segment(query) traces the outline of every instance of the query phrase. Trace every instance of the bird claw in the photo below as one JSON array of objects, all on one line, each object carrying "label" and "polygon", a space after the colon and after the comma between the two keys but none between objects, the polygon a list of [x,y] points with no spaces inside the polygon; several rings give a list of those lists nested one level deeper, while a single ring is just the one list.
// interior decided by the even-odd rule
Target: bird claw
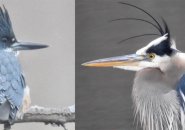
[{"label": "bird claw", "polygon": [[54,127],[59,127],[61,126],[65,129],[63,130],[67,130],[67,128],[65,126],[65,124],[57,123],[49,122],[45,122],[45,125],[49,125],[49,124]]}]

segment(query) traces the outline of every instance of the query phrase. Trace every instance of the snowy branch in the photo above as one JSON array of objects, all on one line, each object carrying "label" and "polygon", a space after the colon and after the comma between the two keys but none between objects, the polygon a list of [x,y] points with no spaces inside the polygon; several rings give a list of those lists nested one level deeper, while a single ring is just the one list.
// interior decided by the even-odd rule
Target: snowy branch
[{"label": "snowy branch", "polygon": [[[49,124],[57,126],[62,126],[65,130],[65,123],[74,122],[75,122],[75,105],[64,108],[46,108],[38,106],[33,106],[21,117],[23,118],[18,117],[15,121],[14,123],[37,122],[42,122],[46,124]],[[0,121],[0,123],[4,124],[4,128],[5,130],[9,130],[10,128],[10,127],[6,122]]]}]

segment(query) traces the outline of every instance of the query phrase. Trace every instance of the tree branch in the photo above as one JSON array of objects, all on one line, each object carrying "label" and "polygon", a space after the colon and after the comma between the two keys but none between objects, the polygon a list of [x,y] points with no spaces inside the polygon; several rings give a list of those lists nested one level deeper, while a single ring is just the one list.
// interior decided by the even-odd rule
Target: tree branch
[{"label": "tree branch", "polygon": [[[23,116],[17,117],[17,118],[14,123],[37,122],[42,122],[46,124],[49,124],[57,126],[61,126],[66,130],[65,125],[65,123],[74,122],[75,122],[75,105],[64,108],[46,108],[38,106],[32,106]],[[0,121],[1,124],[4,124],[4,130],[10,130],[10,126],[8,126],[6,122],[2,121]]]}]

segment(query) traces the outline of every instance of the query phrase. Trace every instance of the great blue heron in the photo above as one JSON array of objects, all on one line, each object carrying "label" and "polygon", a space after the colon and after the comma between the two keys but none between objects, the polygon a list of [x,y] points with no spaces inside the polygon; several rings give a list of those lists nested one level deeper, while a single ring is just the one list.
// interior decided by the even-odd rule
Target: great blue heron
[{"label": "great blue heron", "polygon": [[[144,130],[185,130],[185,75],[184,77],[185,69],[185,53],[181,52],[176,48],[176,44],[172,37],[171,37],[169,29],[164,19],[162,19],[162,25],[153,16],[143,9],[131,4],[121,2],[121,4],[127,5],[138,9],[143,12],[151,18],[153,22],[147,20],[136,18],[122,18],[116,20],[136,20],[144,22],[150,24],[158,30],[159,34],[145,34],[132,37],[133,38],[146,35],[158,35],[160,36],[149,43],[149,44],[142,48],[136,51],[136,53],[130,55],[113,57],[109,58],[100,59],[84,63],[82,65],[90,67],[112,67],[126,70],[137,71],[134,81],[132,93],[132,98],[134,103],[135,113],[137,118],[140,122]],[[131,38],[126,39],[127,40]]]}]

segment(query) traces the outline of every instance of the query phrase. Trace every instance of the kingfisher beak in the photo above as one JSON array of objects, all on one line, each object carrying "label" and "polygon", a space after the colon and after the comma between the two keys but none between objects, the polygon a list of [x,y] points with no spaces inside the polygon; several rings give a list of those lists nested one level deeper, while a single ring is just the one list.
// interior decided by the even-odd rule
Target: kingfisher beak
[{"label": "kingfisher beak", "polygon": [[15,51],[25,50],[29,50],[40,49],[48,47],[48,45],[41,44],[29,42],[15,42],[15,43],[11,45],[11,48]]},{"label": "kingfisher beak", "polygon": [[120,56],[107,58],[101,59],[96,60],[88,62],[82,64],[83,66],[92,67],[111,67],[123,69],[132,70],[136,70],[144,68],[141,66],[141,62],[145,61],[146,60],[146,56],[139,55],[135,54],[131,54],[131,55]]}]

